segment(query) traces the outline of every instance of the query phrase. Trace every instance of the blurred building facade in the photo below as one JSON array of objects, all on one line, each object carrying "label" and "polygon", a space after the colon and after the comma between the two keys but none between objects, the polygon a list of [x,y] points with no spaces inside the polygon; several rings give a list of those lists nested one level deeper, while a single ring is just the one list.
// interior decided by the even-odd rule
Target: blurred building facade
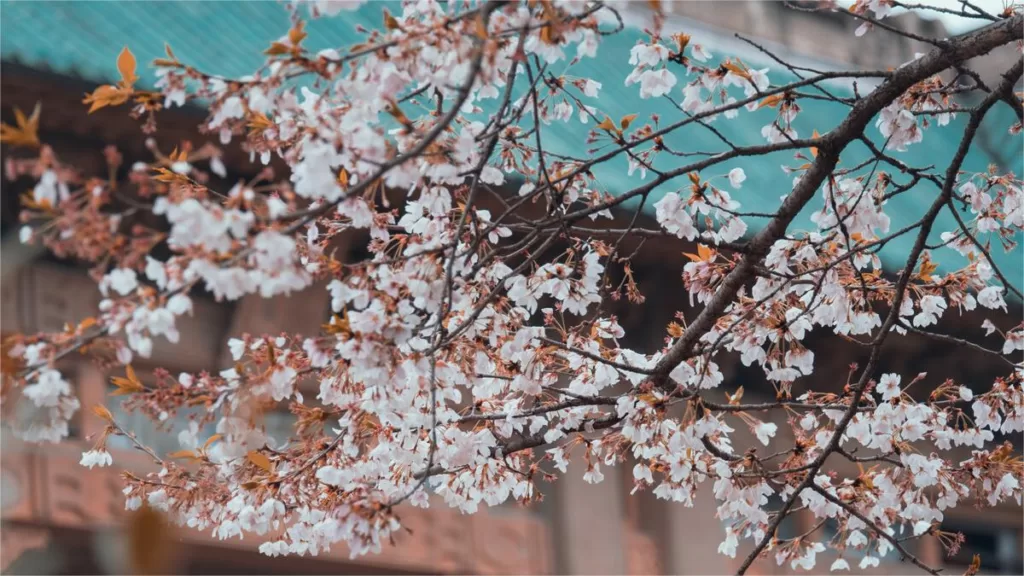
[{"label": "blurred building facade", "polygon": [[[526,508],[509,504],[467,515],[442,507],[403,510],[402,520],[410,529],[380,555],[351,559],[342,545],[319,557],[272,559],[258,555],[259,538],[219,541],[208,534],[182,529],[158,544],[173,549],[173,571],[186,574],[359,573],[452,573],[709,574],[732,573],[741,561],[716,554],[725,528],[715,516],[715,499],[707,488],[693,509],[657,500],[648,493],[632,494],[631,463],[604,469],[606,480],[594,486],[584,482],[578,466],[554,484],[541,486],[545,502]],[[211,41],[216,30],[203,30],[204,13],[214,3],[160,3],[146,19],[135,19],[128,3],[116,12],[72,3],[50,3],[44,9],[0,3],[2,34],[18,40],[3,44],[2,114],[9,121],[14,106],[30,110],[37,100],[43,102],[42,139],[53,145],[62,159],[99,173],[103,170],[102,146],[116,143],[129,167],[134,159],[149,158],[136,124],[118,109],[85,116],[80,95],[106,79],[93,61],[114,56],[93,46],[74,46],[82,61],[62,61],[20,28],[54,36],[53,42],[74,42],[79,28],[120,30],[112,43],[119,47],[127,36],[146,37],[161,48],[164,34],[175,34],[213,52],[232,45]],[[0,463],[3,524],[0,530],[0,569],[13,573],[123,573],[135,523],[123,510],[119,469],[147,470],[147,460],[124,446],[113,446],[115,467],[88,471],[77,464],[89,436],[103,426],[85,410],[76,415],[70,442],[57,446],[26,446],[4,433]],[[798,11],[772,2],[666,2],[672,24],[704,39],[712,51],[725,52],[743,43],[739,34],[792,61],[832,67],[883,67],[910,60],[928,47],[896,39],[866,43],[854,37],[855,21],[837,14]],[[151,359],[135,367],[141,375],[159,366],[173,373],[218,369],[230,364],[225,341],[238,334],[315,333],[329,314],[328,293],[321,285],[300,294],[267,301],[254,296],[226,305],[197,294],[194,315],[180,319],[181,345],[158,344]],[[4,334],[60,329],[65,323],[93,315],[100,297],[94,282],[74,263],[59,262],[17,243],[17,197],[32,182],[3,182],[3,259],[0,328]],[[938,542],[929,537],[912,544],[913,552],[928,564],[955,567],[968,563],[974,550],[984,555],[983,573],[1018,573],[1022,556],[1020,507],[991,511],[958,510],[947,519],[948,528],[963,531],[971,540],[959,557],[944,559]],[[677,255],[683,246],[668,243],[637,265],[639,280],[652,288],[644,312],[621,317],[628,333],[639,334],[636,346],[656,347],[664,335],[644,328],[665,325],[678,307],[680,264],[666,264],[665,254]],[[924,365],[952,376],[968,368],[933,345],[911,341],[885,361],[891,367]],[[247,32],[266,44],[281,35],[283,9],[254,3],[233,5]],[[71,361],[61,367],[76,386],[83,407],[105,402],[109,377],[87,363]],[[177,109],[163,113],[158,138],[168,150],[182,140],[205,141],[193,128],[204,118],[200,110]],[[119,413],[118,418],[158,450],[177,450],[175,435],[156,432],[147,420]],[[819,354],[820,374],[845,374],[854,356],[836,354],[826,359]],[[924,35],[943,35],[940,23],[904,16],[898,23]],[[811,519],[798,513],[784,525],[781,537],[801,535],[813,526]],[[253,173],[246,155],[234,152],[224,159],[235,176]],[[891,554],[875,572],[898,574],[912,571]],[[632,25],[646,19],[645,3],[621,6]],[[286,414],[268,416],[268,433],[285,434],[289,423]],[[789,574],[788,567],[760,561],[753,571],[762,574]],[[743,367],[725,366],[727,379],[744,379]],[[747,386],[748,398],[767,393]],[[970,369],[985,375],[987,367],[974,364]]]}]

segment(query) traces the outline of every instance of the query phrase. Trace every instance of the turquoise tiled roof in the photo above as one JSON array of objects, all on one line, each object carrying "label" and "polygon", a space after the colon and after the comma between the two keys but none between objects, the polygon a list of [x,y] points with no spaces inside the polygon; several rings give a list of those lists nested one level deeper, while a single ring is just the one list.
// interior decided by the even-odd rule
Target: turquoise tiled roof
[{"label": "turquoise tiled roof", "polygon": [[[42,2],[9,0],[0,2],[0,55],[4,60],[98,82],[116,80],[115,55],[127,44],[142,64],[163,55],[163,45],[167,41],[180,59],[208,72],[234,77],[250,73],[263,63],[262,50],[289,29],[288,11],[278,2],[153,1],[149,2]],[[604,83],[600,96],[591,103],[614,119],[630,113],[658,114],[664,122],[681,115],[665,100],[638,100],[638,86],[625,87],[623,81],[630,71],[628,49],[643,35],[639,30],[631,29],[602,40],[597,59],[584,59],[565,73],[594,78]],[[779,167],[795,164],[791,152],[781,152],[724,164],[704,172],[705,177],[742,165],[749,179],[736,195],[747,211],[772,212],[792,186],[792,178]],[[989,141],[973,147],[963,167],[968,171],[984,171],[991,162],[1022,174],[1021,136],[1011,137],[1005,133],[1012,120],[1012,111],[1000,104],[986,120],[978,137]],[[384,2],[372,2],[356,12],[309,22],[307,46],[316,49],[349,45],[360,38],[356,28],[379,28]],[[924,141],[894,155],[910,165],[944,167],[955,151],[966,118],[962,115],[945,128],[932,125]],[[832,102],[805,100],[795,126],[801,136],[828,131],[844,119],[846,108]],[[736,120],[715,122],[715,127],[739,146],[763,143],[759,128],[769,122],[775,112],[768,108],[752,113],[743,111]],[[894,230],[918,219],[938,193],[928,184],[890,200],[888,208]],[[709,130],[692,125],[666,139],[673,148],[683,151],[721,151],[723,145]],[[578,154],[589,127],[573,121],[565,125],[545,128],[551,151]],[[601,184],[613,194],[642,185],[639,174],[627,177],[625,159],[620,158],[594,170]],[[914,238],[912,233],[891,242],[881,254],[887,265],[899,267]],[[998,264],[1014,280],[1022,277],[1022,249],[1006,255],[999,247],[993,250]],[[866,147],[856,142],[843,153],[840,166],[851,166],[868,157]],[[938,241],[939,232],[955,228],[953,217],[945,211],[935,226],[932,241]],[[792,225],[794,230],[813,228],[807,215],[821,202],[816,202]],[[768,64],[758,64],[772,68],[768,75],[776,84],[789,79],[788,73]],[[652,194],[648,207],[673,188],[668,184]],[[867,132],[880,146],[882,138],[872,126]],[[949,263],[958,258],[949,250],[939,260]],[[679,159],[662,157],[658,166],[665,167]],[[710,44],[709,49],[719,58],[723,51]],[[142,73],[144,83],[154,78]],[[831,88],[842,96],[843,88]]]}]

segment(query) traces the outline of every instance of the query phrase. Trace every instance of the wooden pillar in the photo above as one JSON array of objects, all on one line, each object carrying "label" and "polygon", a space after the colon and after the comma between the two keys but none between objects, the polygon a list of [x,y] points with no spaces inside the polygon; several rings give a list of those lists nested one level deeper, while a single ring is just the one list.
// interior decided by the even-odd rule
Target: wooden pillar
[{"label": "wooden pillar", "polygon": [[[723,523],[716,517],[717,508],[710,479],[694,495],[694,506],[690,508],[678,503],[664,503],[667,508],[668,539],[665,557],[667,562],[666,572],[672,574],[719,574],[732,573],[735,569],[732,559],[718,553],[718,546],[723,540],[725,535]],[[737,559],[741,559],[741,551],[737,551]]]},{"label": "wooden pillar", "polygon": [[80,404],[80,411],[76,416],[81,424],[79,428],[83,439],[101,431],[106,424],[92,413],[92,408],[98,404],[107,405],[106,377],[95,365],[89,362],[82,362],[77,369],[74,383]]},{"label": "wooden pillar", "polygon": [[944,555],[942,547],[940,543],[936,537],[932,535],[927,535],[921,537],[918,541],[918,558],[926,565],[934,567],[941,567],[944,563]]},{"label": "wooden pillar", "polygon": [[624,472],[620,468],[601,465],[601,471],[605,477],[599,484],[590,484],[582,479],[587,466],[581,457],[571,459],[567,474],[561,475],[557,483],[555,533],[556,572],[564,574],[625,574],[627,570],[626,562],[623,499],[620,492],[621,482],[618,476]]}]

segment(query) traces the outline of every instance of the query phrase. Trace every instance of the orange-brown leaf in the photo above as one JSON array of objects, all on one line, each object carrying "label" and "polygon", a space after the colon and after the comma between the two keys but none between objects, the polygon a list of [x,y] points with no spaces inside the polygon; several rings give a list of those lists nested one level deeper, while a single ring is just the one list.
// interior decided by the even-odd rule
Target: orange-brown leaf
[{"label": "orange-brown leaf", "polygon": [[97,319],[93,317],[88,317],[79,322],[78,330],[82,331],[87,329],[97,324]]},{"label": "orange-brown leaf", "polygon": [[101,404],[97,404],[92,409],[93,413],[102,419],[109,423],[113,423],[114,419],[112,414],[106,407]]},{"label": "orange-brown leaf", "polygon": [[268,49],[264,51],[264,54],[270,56],[289,54],[291,51],[291,47],[281,42],[274,41]]},{"label": "orange-brown leaf", "polygon": [[206,441],[203,447],[204,451],[209,448],[212,444],[221,438],[221,434],[214,434]]},{"label": "orange-brown leaf", "polygon": [[130,87],[138,78],[135,73],[137,64],[136,59],[132,52],[125,46],[120,53],[117,59],[117,68],[122,78],[122,82],[125,87]]},{"label": "orange-brown leaf", "polygon": [[684,334],[684,330],[681,325],[675,322],[670,322],[667,329],[668,334],[674,338],[679,338]]},{"label": "orange-brown leaf", "polygon": [[409,127],[413,124],[397,104],[392,102],[386,106],[385,110],[404,126]]},{"label": "orange-brown leaf", "polygon": [[250,114],[249,121],[247,125],[253,133],[260,132],[273,126],[273,124],[265,114],[257,112]]},{"label": "orange-brown leaf", "polygon": [[707,246],[702,244],[698,244],[698,252],[702,260],[706,261],[712,259],[715,255],[715,251],[711,248]]},{"label": "orange-brown leaf", "polygon": [[981,564],[981,557],[979,554],[975,554],[972,559],[971,563],[965,571],[963,576],[975,576],[979,572]]},{"label": "orange-brown leaf", "polygon": [[289,30],[289,40],[294,47],[298,47],[301,42],[307,37],[307,33],[304,30],[305,21],[299,20],[294,27]]},{"label": "orange-brown leaf", "polygon": [[702,244],[698,244],[698,254],[684,253],[692,262],[707,262],[713,260],[716,254],[715,250]]},{"label": "orange-brown leaf", "polygon": [[931,261],[927,253],[925,253],[920,264],[919,277],[926,282],[931,280],[932,273],[937,269],[937,264]]},{"label": "orange-brown leaf", "polygon": [[97,88],[93,93],[89,94],[83,99],[83,103],[91,105],[88,111],[90,114],[101,108],[108,106],[116,106],[124,103],[130,98],[133,93],[131,88],[120,87],[109,85],[105,85]]},{"label": "orange-brown leaf", "polygon": [[751,78],[749,73],[742,67],[727,60],[723,65],[727,69],[731,72],[743,78],[750,80]]},{"label": "orange-brown leaf", "polygon": [[132,394],[134,391],[127,388],[122,388],[120,387],[109,394],[112,396],[119,396]]},{"label": "orange-brown leaf", "polygon": [[32,114],[27,119],[19,108],[15,107],[14,110],[16,126],[12,126],[7,124],[0,124],[0,142],[6,143],[14,146],[39,147],[40,143],[38,136],[39,119],[41,110],[41,103],[37,102]]},{"label": "orange-brown leaf", "polygon": [[197,455],[193,451],[189,450],[181,450],[172,452],[167,456],[172,459],[190,459],[194,460],[198,459]]},{"label": "orange-brown leaf", "polygon": [[138,378],[134,370],[131,365],[126,365],[126,375],[129,380],[134,384],[141,387],[141,383]]},{"label": "orange-brown leaf", "polygon": [[742,385],[736,390],[736,392],[730,395],[727,391],[726,394],[727,398],[730,405],[738,405],[743,397],[744,393],[744,389]]},{"label": "orange-brown leaf", "polygon": [[126,367],[126,377],[112,377],[111,381],[118,389],[111,393],[113,395],[126,395],[141,391],[145,389],[142,383],[138,379],[130,365]]},{"label": "orange-brown leaf", "polygon": [[617,131],[614,121],[611,120],[611,118],[606,116],[604,120],[599,124],[598,124],[597,128],[602,129],[609,132]]},{"label": "orange-brown leaf", "polygon": [[179,174],[168,169],[160,167],[155,169],[156,174],[153,177],[154,180],[165,183],[172,183],[176,182],[183,183],[188,183],[188,177],[182,174]]},{"label": "orange-brown leaf", "polygon": [[273,467],[271,461],[263,454],[257,451],[249,451],[247,454],[247,459],[253,464],[269,473],[273,473]]},{"label": "orange-brown leaf", "polygon": [[488,35],[487,27],[483,12],[482,12],[476,17],[475,22],[474,31],[476,36],[481,39],[486,39]]},{"label": "orange-brown leaf", "polygon": [[637,114],[630,114],[623,117],[620,121],[620,126],[622,130],[626,130],[632,122],[637,116]]},{"label": "orange-brown leaf", "polygon": [[782,101],[785,95],[784,93],[779,93],[767,97],[760,102],[758,106],[758,109],[762,108],[766,106],[774,108]]},{"label": "orange-brown leaf", "polygon": [[641,400],[650,405],[653,405],[657,401],[657,397],[651,393],[642,393],[637,396],[637,399]]},{"label": "orange-brown leaf", "polygon": [[272,341],[268,337],[265,342],[267,346],[268,352],[268,357],[269,363],[273,365],[276,364],[276,355],[274,346]]},{"label": "orange-brown leaf", "polygon": [[384,24],[386,29],[390,31],[397,30],[401,30],[401,26],[398,22],[387,9],[383,9]]},{"label": "orange-brown leaf", "polygon": [[679,55],[680,53],[681,55],[691,40],[691,35],[683,33],[679,33],[672,36],[672,37],[677,43]]}]

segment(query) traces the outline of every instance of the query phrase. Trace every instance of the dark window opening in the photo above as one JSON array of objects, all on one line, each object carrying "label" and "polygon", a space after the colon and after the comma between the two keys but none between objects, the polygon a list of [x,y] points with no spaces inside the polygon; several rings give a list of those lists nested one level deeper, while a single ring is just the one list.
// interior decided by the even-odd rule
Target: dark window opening
[{"label": "dark window opening", "polygon": [[984,572],[1000,574],[1024,574],[1024,557],[1022,553],[1021,532],[1015,528],[996,525],[985,525],[966,522],[946,522],[941,525],[941,531],[963,534],[964,541],[954,555],[946,557],[945,561],[948,566],[965,567],[971,564],[975,555],[980,556],[980,569]]}]

